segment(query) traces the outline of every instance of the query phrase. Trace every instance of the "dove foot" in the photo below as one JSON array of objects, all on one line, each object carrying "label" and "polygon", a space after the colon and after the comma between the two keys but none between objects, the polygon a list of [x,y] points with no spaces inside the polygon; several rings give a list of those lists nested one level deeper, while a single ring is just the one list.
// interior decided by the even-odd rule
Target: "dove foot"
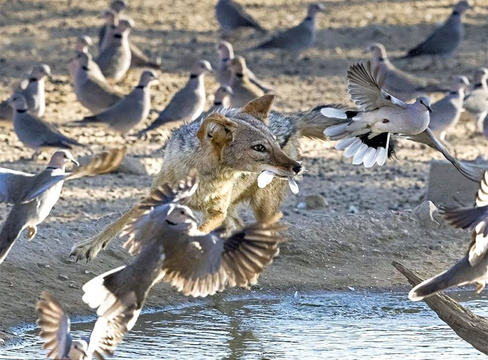
[{"label": "dove foot", "polygon": [[31,226],[33,227],[28,227],[27,237],[30,242],[35,236],[37,232],[37,230],[36,226]]}]

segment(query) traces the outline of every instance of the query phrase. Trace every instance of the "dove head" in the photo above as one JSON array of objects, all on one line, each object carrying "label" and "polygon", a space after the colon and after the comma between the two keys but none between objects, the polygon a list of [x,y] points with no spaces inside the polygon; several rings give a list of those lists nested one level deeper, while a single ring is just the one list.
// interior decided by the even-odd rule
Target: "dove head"
[{"label": "dove head", "polygon": [[8,104],[13,108],[16,110],[27,110],[27,104],[26,100],[24,96],[20,94],[13,94],[8,100]]},{"label": "dove head", "polygon": [[201,75],[207,73],[211,73],[213,70],[211,64],[206,60],[199,60],[192,66],[191,71],[191,75],[197,75],[195,76]]},{"label": "dove head", "polygon": [[387,55],[385,47],[382,44],[378,43],[370,43],[366,48],[366,52],[371,54],[373,61],[377,61],[379,62],[384,61],[387,59]]},{"label": "dove head", "polygon": [[88,353],[88,344],[86,341],[82,340],[74,340],[71,345],[68,356],[69,359],[78,360],[86,360],[90,359],[90,357]]},{"label": "dove head", "polygon": [[42,64],[34,66],[31,72],[30,77],[35,79],[40,80],[47,76],[47,77],[51,77],[51,70],[49,66],[45,64]]},{"label": "dove head", "polygon": [[473,79],[475,84],[485,82],[488,78],[488,69],[483,67],[476,70],[473,75]]},{"label": "dove head", "polygon": [[75,50],[79,52],[87,52],[89,47],[93,45],[92,41],[90,37],[86,35],[84,35],[79,37],[78,37],[76,41]]},{"label": "dove head", "polygon": [[101,13],[99,17],[104,19],[107,25],[114,27],[116,27],[118,24],[118,13],[111,9],[106,9]]},{"label": "dove head", "polygon": [[240,56],[233,58],[230,63],[230,69],[233,73],[238,74],[245,74],[246,70],[247,72],[247,67],[246,62],[244,58]]},{"label": "dove head", "polygon": [[312,19],[320,12],[324,11],[325,8],[323,4],[319,3],[313,3],[309,5],[307,14],[307,18],[312,18]]},{"label": "dove head", "polygon": [[165,221],[170,228],[176,230],[180,231],[193,230],[197,228],[198,221],[191,210],[191,209],[186,206],[179,204],[172,203],[168,205],[168,211],[166,216]]},{"label": "dove head", "polygon": [[225,41],[221,41],[217,44],[216,48],[217,52],[219,55],[220,59],[222,62],[226,62],[230,61],[230,59],[234,58],[234,53],[232,45],[229,42]]},{"label": "dove head", "polygon": [[430,113],[432,113],[431,103],[431,99],[429,97],[423,96],[422,97],[418,97],[416,100],[415,105],[419,106],[422,110],[427,111]]},{"label": "dove head", "polygon": [[76,55],[76,60],[80,66],[84,67],[88,67],[89,63],[92,59],[92,58],[91,54],[85,52],[81,52]]},{"label": "dove head", "polygon": [[126,0],[115,0],[111,2],[110,8],[116,12],[117,13],[119,13],[124,10],[128,8],[128,5]]},{"label": "dove head", "polygon": [[234,96],[234,93],[231,87],[229,86],[220,86],[217,90],[214,95],[214,103],[221,103],[227,98],[230,96]]},{"label": "dove head", "polygon": [[74,158],[72,154],[67,150],[59,150],[55,152],[54,152],[47,167],[55,168],[59,168],[64,170],[69,163],[72,163],[78,166],[79,166],[79,164]]},{"label": "dove head", "polygon": [[135,26],[135,22],[130,18],[126,18],[119,20],[118,26],[116,28],[113,33],[113,38],[116,40],[121,41],[124,37],[127,38],[130,32]]},{"label": "dove head", "polygon": [[464,13],[466,11],[472,8],[472,7],[468,1],[460,1],[454,6],[453,11],[454,14],[458,14],[460,15]]},{"label": "dove head", "polygon": [[149,70],[145,70],[141,75],[139,83],[140,86],[146,86],[151,85],[157,82],[158,78],[158,76],[155,71]]},{"label": "dove head", "polygon": [[462,89],[465,90],[469,87],[470,84],[468,79],[464,76],[454,76],[452,79],[450,87],[450,91],[452,91],[456,92]]}]

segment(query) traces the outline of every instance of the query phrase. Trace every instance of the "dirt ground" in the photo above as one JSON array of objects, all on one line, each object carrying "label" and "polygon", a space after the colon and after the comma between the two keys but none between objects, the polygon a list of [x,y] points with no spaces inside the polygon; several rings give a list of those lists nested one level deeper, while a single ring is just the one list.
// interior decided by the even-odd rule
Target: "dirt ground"
[{"label": "dirt ground", "polygon": [[[306,173],[300,183],[300,194],[289,195],[283,207],[284,221],[290,225],[288,243],[284,245],[280,256],[264,273],[254,291],[288,291],[380,289],[404,286],[407,282],[390,266],[391,260],[397,260],[427,276],[444,269],[461,256],[469,241],[468,233],[433,223],[421,223],[411,210],[422,202],[427,185],[430,159],[442,159],[440,154],[403,140],[396,157],[383,167],[370,169],[351,165],[329,142],[303,140],[302,145]],[[150,176],[116,174],[73,181],[65,186],[60,200],[47,220],[40,226],[36,239],[29,243],[23,235],[0,268],[0,329],[6,332],[0,337],[7,338],[12,326],[35,321],[34,305],[41,290],[46,289],[54,293],[72,314],[91,314],[90,310],[81,300],[83,284],[96,275],[130,261],[130,257],[120,248],[121,240],[115,241],[91,263],[74,262],[68,258],[72,245],[95,234],[145,195],[161,163],[160,148],[166,134],[162,130],[145,141],[129,140],[129,153],[142,161]],[[452,1],[421,1],[333,0],[324,2],[326,11],[317,18],[317,44],[300,60],[287,60],[275,52],[244,52],[262,39],[262,35],[249,31],[242,31],[233,38],[237,54],[245,55],[252,70],[277,90],[276,108],[282,112],[303,110],[325,103],[351,103],[345,91],[347,65],[366,58],[363,51],[368,42],[383,42],[392,57],[400,55],[424,38],[435,24],[450,15]],[[77,101],[65,71],[77,36],[87,34],[96,39],[101,20],[97,16],[107,5],[107,1],[35,0],[0,0],[0,100],[6,99],[19,78],[34,64],[44,62],[52,68],[54,78],[46,83],[47,107],[44,119],[61,125],[89,114]],[[213,11],[214,0],[130,0],[130,13],[137,25],[130,39],[153,58],[161,57],[164,70],[152,92],[154,109],[161,111],[177,89],[185,83],[190,65],[198,58],[204,58],[216,64],[217,56],[214,49],[220,35]],[[431,67],[429,58],[394,62],[400,67],[421,76],[447,80],[451,75],[462,74],[470,76],[475,68],[488,65],[488,0],[475,2],[475,9],[466,14],[465,38],[458,53],[450,62],[450,69]],[[250,12],[268,30],[281,29],[298,23],[304,16],[307,2],[286,0],[240,0]],[[31,151],[23,148],[13,132],[7,127],[0,131],[0,166],[31,172],[42,170],[46,162],[30,162]],[[474,121],[462,121],[449,138],[459,158],[470,160],[486,155],[487,139],[474,133]],[[92,151],[125,143],[125,139],[96,128],[62,128],[63,132],[91,146]],[[158,285],[151,293],[148,306],[162,306],[188,300],[165,285]],[[327,207],[307,211],[297,206],[306,196],[320,194],[326,198]],[[120,86],[120,91],[129,92],[139,76],[135,71]],[[209,106],[217,83],[211,75],[206,80]],[[3,205],[0,209],[0,222],[5,219],[10,207]],[[88,151],[76,149],[75,156],[85,155]],[[225,292],[235,294],[237,289]]]}]

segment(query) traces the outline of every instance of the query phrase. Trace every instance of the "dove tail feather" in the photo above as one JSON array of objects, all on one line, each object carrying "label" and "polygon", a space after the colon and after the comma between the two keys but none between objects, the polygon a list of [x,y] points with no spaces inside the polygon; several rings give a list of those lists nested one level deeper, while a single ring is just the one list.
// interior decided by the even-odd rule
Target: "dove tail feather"
[{"label": "dove tail feather", "polygon": [[16,218],[18,212],[14,209],[12,209],[6,220],[0,233],[0,264],[3,262],[9,253],[15,242],[18,239],[25,227],[25,222]]}]

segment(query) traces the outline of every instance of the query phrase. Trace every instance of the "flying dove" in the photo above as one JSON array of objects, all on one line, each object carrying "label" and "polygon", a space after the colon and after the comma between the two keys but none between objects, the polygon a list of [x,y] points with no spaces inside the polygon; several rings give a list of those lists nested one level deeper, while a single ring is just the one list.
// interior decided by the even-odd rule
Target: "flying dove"
[{"label": "flying dove", "polygon": [[104,76],[96,63],[92,59],[91,55],[88,53],[78,53],[77,58],[79,66],[74,83],[74,91],[79,102],[93,113],[99,113],[112,106],[123,98],[121,94],[112,89],[108,84]]},{"label": "flying dove", "polygon": [[213,105],[209,111],[209,112],[213,112],[219,110],[217,109],[228,108],[230,105],[230,97],[234,96],[234,93],[232,89],[228,86],[220,86],[216,91],[214,95],[214,100]]},{"label": "flying dove", "polygon": [[463,285],[473,283],[477,284],[476,292],[478,293],[482,291],[488,279],[488,229],[487,225],[488,221],[488,172],[485,172],[481,181],[474,207],[441,208],[446,220],[456,228],[469,229],[473,230],[472,239],[469,249],[468,254],[464,257],[450,269],[423,282],[412,289],[409,294],[409,298],[414,301],[421,300],[426,297],[450,287]]},{"label": "flying dove", "polygon": [[418,77],[405,72],[395,67],[389,60],[387,56],[386,50],[382,44],[376,43],[372,43],[367,48],[367,52],[371,54],[371,65],[373,72],[377,72],[379,77],[384,77],[384,83],[381,89],[394,96],[404,101],[408,101],[431,92],[446,92],[447,90],[439,85],[439,81]]},{"label": "flying dove", "polygon": [[196,220],[191,210],[184,204],[195,191],[197,184],[194,176],[181,182],[178,189],[173,190],[167,185],[153,191],[150,196],[139,204],[139,209],[144,210],[144,214],[132,220],[126,227],[123,234],[128,234],[130,239],[123,245],[136,258],[130,265],[113,270],[94,279],[83,286],[84,295],[83,300],[93,308],[98,308],[98,316],[109,316],[122,312],[136,304],[139,313],[151,288],[159,282],[164,281],[169,283],[186,296],[203,297],[223,291],[225,287],[246,287],[255,283],[259,275],[279,252],[279,245],[286,240],[276,232],[286,229],[284,225],[277,224],[278,216],[268,222],[253,224],[227,237],[222,235],[223,231],[215,231],[206,235],[198,232]]},{"label": "flying dove", "polygon": [[263,43],[254,48],[258,50],[269,49],[280,49],[295,54],[299,54],[314,45],[316,37],[315,18],[318,13],[324,10],[324,5],[317,3],[313,3],[309,5],[307,15],[303,21],[298,25],[281,33],[278,34],[270,40]]},{"label": "flying dove", "polygon": [[64,171],[68,163],[79,164],[68,150],[60,150],[55,152],[45,170],[37,174],[33,174],[15,171],[0,167],[0,202],[5,202],[13,205],[0,233],[0,264],[4,261],[10,250],[24,229],[28,229],[27,237],[30,241],[35,237],[38,225],[43,222],[59,199],[64,181],[86,176],[90,176],[107,173],[118,167],[125,155],[126,149],[122,148],[102,153],[94,157],[85,165],[78,168],[71,172]]},{"label": "flying dove", "polygon": [[122,134],[127,133],[140,122],[145,120],[149,114],[151,106],[150,90],[150,86],[156,82],[158,78],[157,74],[150,70],[146,70],[141,75],[139,84],[124,98],[111,107],[96,115],[87,117],[82,120],[75,122],[75,124],[102,124],[107,125],[112,129]]},{"label": "flying dove", "polygon": [[235,108],[242,107],[246,105],[250,101],[265,94],[258,86],[252,83],[249,79],[248,75],[248,71],[245,59],[239,56],[231,60],[230,65],[230,69],[232,73],[231,78],[230,85],[235,95],[231,99],[231,106]]},{"label": "flying dove", "polygon": [[68,66],[68,73],[73,83],[74,83],[76,75],[80,66],[79,62],[77,59],[77,55],[80,53],[89,53],[89,47],[93,45],[91,38],[88,36],[84,35],[76,38],[75,49],[75,56],[69,61]]},{"label": "flying dove", "polygon": [[464,76],[454,76],[449,93],[443,98],[432,105],[432,112],[430,120],[429,127],[438,139],[445,141],[446,132],[457,124],[463,111],[463,102],[465,94],[465,90],[469,87],[469,80]]},{"label": "flying dove", "polygon": [[347,73],[348,81],[348,91],[354,103],[360,109],[348,110],[341,106],[333,105],[320,107],[322,115],[329,118],[329,123],[325,125],[324,135],[328,136],[331,140],[340,140],[335,147],[339,150],[344,150],[345,157],[353,157],[353,164],[359,164],[364,163],[364,167],[371,167],[376,163],[381,166],[385,163],[388,156],[394,152],[394,144],[392,136],[401,136],[413,141],[425,144],[442,153],[445,158],[449,161],[466,177],[473,181],[479,181],[480,175],[478,171],[469,165],[457,161],[434,135],[428,127],[430,119],[429,115],[432,111],[430,99],[426,97],[420,97],[412,104],[407,104],[383,91],[381,87],[384,79],[375,77],[372,73],[370,68],[362,64],[351,65]]},{"label": "flying dove", "polygon": [[119,81],[123,78],[130,66],[131,58],[131,53],[129,43],[129,34],[132,28],[134,27],[132,19],[126,18],[128,19],[121,19],[116,27],[108,31],[106,35],[106,46],[100,53],[95,61],[98,65],[106,78],[115,82]]},{"label": "flying dove", "polygon": [[478,131],[483,132],[483,123],[488,114],[488,68],[480,68],[475,71],[473,78],[473,88],[471,92],[467,94],[464,100],[464,107],[476,120],[476,126]]},{"label": "flying dove", "polygon": [[35,150],[36,152],[34,156],[38,155],[41,150],[52,148],[57,148],[70,149],[74,146],[85,146],[62,134],[51,124],[45,122],[39,118],[27,112],[27,107],[24,96],[15,93],[8,101],[15,111],[13,124],[15,133],[21,142],[26,146]]},{"label": "flying dove", "polygon": [[[219,56],[219,65],[217,73],[217,79],[221,85],[229,85],[232,77],[232,72],[230,68],[230,64],[234,56],[234,51],[232,46],[229,42],[225,41],[221,41],[216,45],[217,52]],[[259,87],[263,91],[267,93],[273,90],[269,85],[265,84],[257,78],[255,74],[248,68],[247,70],[247,74],[251,82]]]},{"label": "flying dove", "polygon": [[71,334],[71,326],[69,317],[61,305],[53,295],[46,291],[42,291],[40,298],[36,305],[36,310],[38,314],[38,318],[37,323],[41,329],[39,335],[44,341],[43,348],[49,351],[46,358],[52,359],[75,360],[90,360],[94,355],[96,359],[104,359],[103,355],[112,355],[127,331],[127,318],[126,314],[122,314],[115,318],[110,319],[102,318],[98,318],[89,337],[83,337],[78,340],[74,340]]},{"label": "flying dove", "polygon": [[217,21],[219,22],[222,32],[224,37],[228,37],[235,29],[242,27],[251,27],[265,34],[266,30],[261,27],[245,10],[242,6],[233,0],[218,0],[215,8]]},{"label": "flying dove", "polygon": [[176,93],[164,109],[159,114],[158,118],[147,128],[139,132],[138,136],[143,136],[148,132],[168,122],[185,121],[192,121],[199,117],[205,107],[206,99],[204,76],[207,73],[212,72],[212,68],[209,62],[205,60],[198,60],[193,66],[190,74],[190,78],[184,88],[183,88]]},{"label": "flying dove", "polygon": [[471,8],[471,7],[467,1],[460,1],[454,6],[452,14],[443,25],[437,28],[421,43],[407,53],[403,58],[409,58],[426,55],[435,56],[439,56],[443,58],[450,58],[459,46],[463,38],[464,28],[463,30],[462,16],[465,11]]}]

